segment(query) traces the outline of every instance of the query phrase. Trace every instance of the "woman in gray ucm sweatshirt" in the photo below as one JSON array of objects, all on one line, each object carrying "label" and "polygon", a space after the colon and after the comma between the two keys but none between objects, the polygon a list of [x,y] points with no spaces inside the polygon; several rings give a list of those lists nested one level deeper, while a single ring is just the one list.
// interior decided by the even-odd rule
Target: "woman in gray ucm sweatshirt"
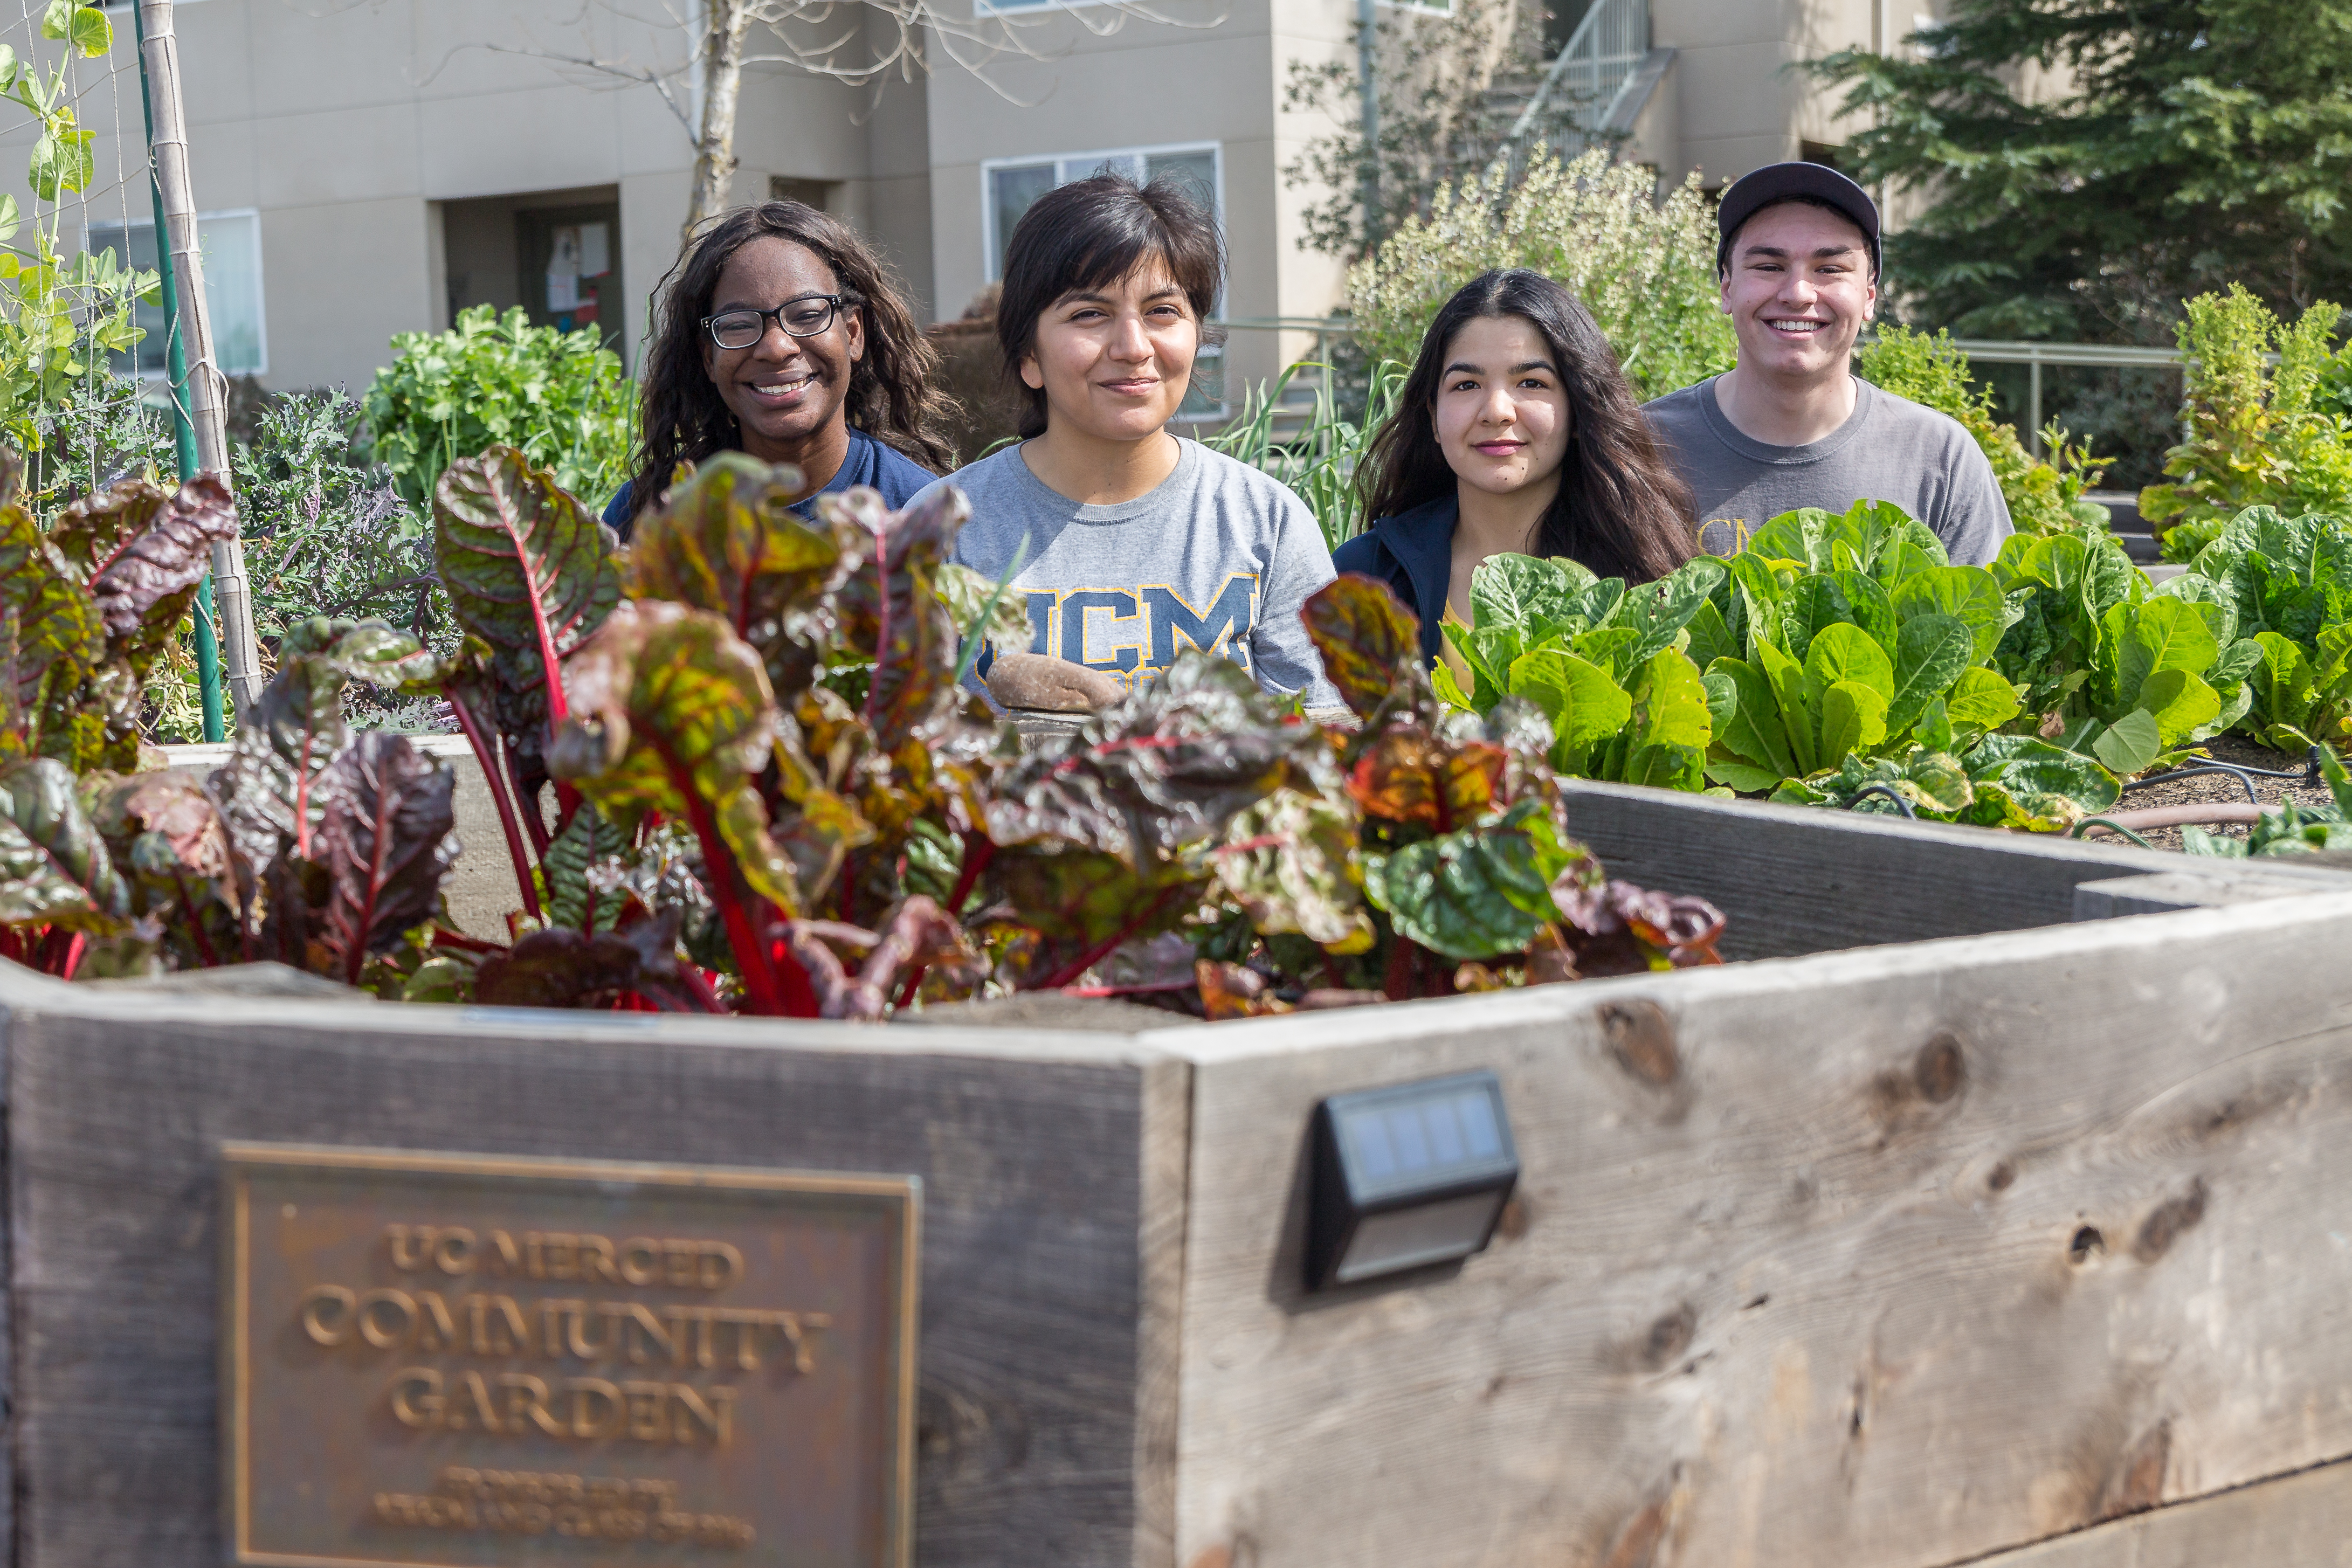
[{"label": "woman in gray ucm sweatshirt", "polygon": [[1170,433],[1223,283],[1223,245],[1213,216],[1170,178],[1142,185],[1113,173],[1065,184],[1039,198],[1021,219],[1008,246],[997,327],[1008,380],[1021,402],[1020,443],[958,470],[947,479],[969,494],[973,515],[958,538],[954,558],[993,580],[1010,579],[1033,630],[1028,649],[1108,674],[1130,690],[1194,648],[1234,660],[1265,688],[1319,708],[1341,706],[1298,617],[1302,602],[1336,575],[1317,520],[1297,496],[1263,472]]}]

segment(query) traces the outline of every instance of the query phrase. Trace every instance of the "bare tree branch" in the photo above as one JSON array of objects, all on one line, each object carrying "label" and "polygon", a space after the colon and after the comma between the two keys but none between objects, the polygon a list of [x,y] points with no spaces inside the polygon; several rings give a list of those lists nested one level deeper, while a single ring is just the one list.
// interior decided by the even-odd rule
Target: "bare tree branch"
[{"label": "bare tree branch", "polygon": [[[592,35],[591,9],[642,30],[656,48],[653,62],[594,47],[570,50],[527,43],[477,42],[457,45],[425,77],[428,81],[466,48],[535,58],[612,88],[647,87],[658,93],[694,148],[696,164],[682,241],[726,208],[738,162],[733,141],[745,68],[778,69],[878,91],[889,78],[915,82],[932,69],[931,52],[1017,107],[1035,106],[988,74],[1007,62],[1043,63],[1067,54],[1066,30],[1046,31],[1070,20],[1094,37],[1108,37],[1131,21],[1202,31],[1222,25],[1225,12],[1199,22],[1177,18],[1146,0],[1107,0],[1085,7],[1055,5],[1015,15],[994,12],[975,2],[969,15],[951,15],[934,0],[664,0],[653,16],[614,0],[582,0],[570,25]],[[842,59],[877,17],[887,28],[862,57]],[[746,42],[755,27],[761,37],[759,50],[747,52]],[[676,57],[663,45],[673,40],[683,47]]]}]

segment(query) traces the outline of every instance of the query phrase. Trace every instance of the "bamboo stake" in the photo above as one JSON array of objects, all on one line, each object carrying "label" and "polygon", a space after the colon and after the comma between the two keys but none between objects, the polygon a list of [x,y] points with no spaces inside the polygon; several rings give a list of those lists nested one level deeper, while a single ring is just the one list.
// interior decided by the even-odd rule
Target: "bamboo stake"
[{"label": "bamboo stake", "polygon": [[[173,389],[174,398],[185,398],[201,467],[227,482],[231,479],[225,428],[225,380],[217,367],[204,287],[171,0],[138,0],[142,60],[152,117],[151,149],[168,234],[160,235],[176,286],[183,340],[189,354],[190,372],[186,387]],[[261,681],[241,539],[213,546],[213,585],[227,679],[236,707],[247,712],[260,695]]]},{"label": "bamboo stake", "polygon": [[[171,388],[177,476],[184,484],[200,472],[194,432],[184,391],[188,377],[174,273],[170,267],[160,267],[160,284],[166,340],[166,384]],[[220,664],[212,580],[209,571],[199,586],[194,606],[194,624],[204,737],[206,742],[220,742],[225,733]],[[143,52],[143,29],[137,8],[133,9],[134,29],[142,44],[141,80],[143,124],[152,146],[154,127]],[[160,186],[153,178],[153,157],[150,152],[150,188],[159,249],[168,229]]]}]

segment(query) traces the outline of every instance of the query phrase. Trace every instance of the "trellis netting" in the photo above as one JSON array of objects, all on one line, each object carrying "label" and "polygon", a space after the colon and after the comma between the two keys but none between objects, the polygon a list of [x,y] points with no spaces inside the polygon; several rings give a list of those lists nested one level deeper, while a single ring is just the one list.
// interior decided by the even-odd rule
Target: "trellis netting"
[{"label": "trellis netting", "polygon": [[[9,19],[0,0],[0,440],[23,455],[25,503],[45,522],[60,507],[119,477],[151,477],[168,486],[178,479],[172,403],[188,402],[187,386],[163,373],[163,279],[153,262],[163,255],[133,15],[67,0],[16,0],[19,15]],[[217,699],[200,706],[198,660],[184,638],[150,684],[161,737],[191,738],[217,731]],[[133,264],[133,235],[155,235],[143,267]]]}]

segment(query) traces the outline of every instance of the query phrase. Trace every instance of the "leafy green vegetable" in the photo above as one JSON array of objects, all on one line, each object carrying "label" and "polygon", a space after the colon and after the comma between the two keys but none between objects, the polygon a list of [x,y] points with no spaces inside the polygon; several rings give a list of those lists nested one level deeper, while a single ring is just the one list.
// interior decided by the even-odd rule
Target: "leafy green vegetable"
[{"label": "leafy green vegetable", "polygon": [[463,309],[449,331],[399,333],[391,340],[393,363],[377,372],[363,399],[374,460],[389,468],[401,495],[414,504],[434,497],[443,472],[462,457],[497,446],[517,449],[531,466],[549,470],[557,487],[603,502],[629,476],[636,404],[634,387],[618,356],[601,346],[597,331],[533,327],[519,306],[501,314],[486,304]]}]

